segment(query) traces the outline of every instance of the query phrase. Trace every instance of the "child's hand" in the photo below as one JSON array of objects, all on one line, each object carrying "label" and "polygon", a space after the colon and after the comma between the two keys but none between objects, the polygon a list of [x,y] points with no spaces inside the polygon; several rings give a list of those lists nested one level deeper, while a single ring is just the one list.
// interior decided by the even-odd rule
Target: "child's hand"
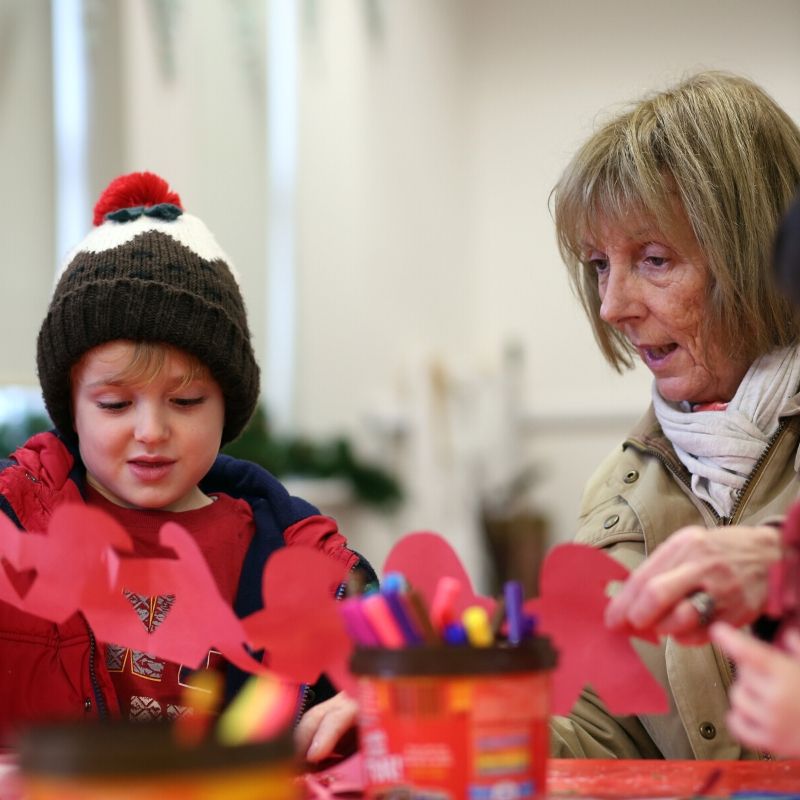
[{"label": "child's hand", "polygon": [[338,742],[356,723],[358,705],[356,701],[344,692],[339,692],[337,695],[309,709],[300,720],[294,734],[296,751],[309,762],[318,762],[332,755]]},{"label": "child's hand", "polygon": [[788,757],[800,757],[800,633],[790,630],[784,639],[786,652],[758,640],[724,623],[714,623],[710,630],[712,640],[726,651],[738,665],[736,681],[730,692],[731,709],[727,718],[729,729],[738,740],[750,747]]}]

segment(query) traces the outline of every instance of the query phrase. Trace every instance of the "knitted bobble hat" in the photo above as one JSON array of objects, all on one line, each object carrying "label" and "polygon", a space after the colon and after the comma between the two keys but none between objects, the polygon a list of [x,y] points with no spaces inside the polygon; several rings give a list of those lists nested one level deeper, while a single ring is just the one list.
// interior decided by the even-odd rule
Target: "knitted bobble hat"
[{"label": "knitted bobble hat", "polygon": [[75,439],[72,421],[70,381],[70,368],[91,348],[116,339],[161,342],[186,350],[205,364],[223,390],[226,413],[222,444],[235,439],[250,419],[259,397],[259,371],[253,352],[245,307],[234,268],[202,221],[182,210],[180,199],[162,178],[144,171],[118,177],[103,192],[94,209],[94,228],[67,258],[59,276],[37,343],[37,367],[44,400],[53,423],[65,437]]}]

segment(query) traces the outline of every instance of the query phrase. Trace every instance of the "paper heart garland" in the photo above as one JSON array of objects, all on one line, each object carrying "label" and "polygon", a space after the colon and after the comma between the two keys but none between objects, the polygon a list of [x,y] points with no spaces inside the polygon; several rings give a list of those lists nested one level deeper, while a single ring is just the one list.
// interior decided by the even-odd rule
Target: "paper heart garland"
[{"label": "paper heart garland", "polygon": [[[20,532],[0,514],[0,555],[11,568],[0,570],[0,600],[59,624],[78,611],[84,614],[99,640],[147,652],[158,658],[198,666],[212,646],[245,672],[265,672],[265,668],[249,654],[246,643],[254,649],[266,648],[270,670],[292,683],[313,683],[323,671],[340,687],[353,688],[347,664],[352,647],[335,599],[335,588],[343,582],[342,565],[319,551],[299,546],[282,548],[267,562],[261,582],[265,608],[240,621],[219,593],[204,558],[192,537],[178,525],[168,522],[160,531],[160,543],[174,552],[176,558],[144,558],[132,556],[130,539],[122,528],[104,512],[82,505],[64,504],[54,512],[47,535]],[[643,665],[625,632],[611,632],[602,624],[609,581],[624,579],[628,571],[602,551],[575,544],[553,547],[545,558],[540,581],[541,596],[525,605],[539,617],[539,630],[551,636],[561,656],[554,677],[554,711],[566,714],[584,685],[590,683],[613,713],[659,712],[667,709],[665,692]],[[400,571],[430,605],[438,580],[445,575],[457,579],[461,587],[454,609],[458,614],[469,605],[479,604],[492,613],[495,599],[477,594],[457,554],[442,536],[428,531],[403,536],[387,557],[383,572]],[[143,626],[124,591],[144,596],[173,594],[175,598],[162,624],[152,632]],[[32,583],[22,594],[10,574],[30,573]]]}]

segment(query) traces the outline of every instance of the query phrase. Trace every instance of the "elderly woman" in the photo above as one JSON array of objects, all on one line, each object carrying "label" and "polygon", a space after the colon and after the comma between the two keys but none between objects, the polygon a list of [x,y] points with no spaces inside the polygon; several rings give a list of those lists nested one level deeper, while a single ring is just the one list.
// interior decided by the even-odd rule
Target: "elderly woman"
[{"label": "elderly woman", "polygon": [[742,746],[725,727],[732,665],[709,641],[706,626],[712,617],[739,626],[753,622],[766,607],[768,566],[780,557],[779,530],[773,525],[800,493],[797,470],[800,435],[800,326],[794,307],[774,284],[771,263],[773,234],[800,181],[800,130],[764,91],[744,78],[722,73],[702,73],[640,102],[598,130],[575,155],[554,190],[555,218],[560,249],[603,355],[618,370],[632,366],[637,355],[653,374],[652,403],[646,414],[591,478],[582,502],[578,540],[603,548],[635,571],[608,608],[607,623],[662,633],[660,645],[642,645],[639,652],[670,695],[669,714],[622,718],[612,716],[588,689],[568,717],[553,720],[554,756],[731,759],[760,757]]}]

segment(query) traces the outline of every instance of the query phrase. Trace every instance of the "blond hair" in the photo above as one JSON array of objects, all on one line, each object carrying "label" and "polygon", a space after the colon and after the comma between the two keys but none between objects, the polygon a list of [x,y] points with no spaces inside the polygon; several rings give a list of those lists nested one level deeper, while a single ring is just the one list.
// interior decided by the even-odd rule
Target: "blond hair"
[{"label": "blond hair", "polygon": [[600,301],[596,273],[582,261],[584,242],[599,222],[623,224],[630,215],[649,218],[667,235],[685,238],[686,218],[710,272],[704,319],[706,341],[712,333],[733,358],[753,358],[774,348],[798,342],[800,327],[795,310],[774,283],[772,266],[773,236],[800,182],[800,129],[764,90],[743,77],[721,72],[702,72],[667,90],[648,96],[603,126],[578,150],[552,192],[558,245],[573,287],[590,320],[596,340],[608,361],[618,370],[633,365],[632,348],[626,337],[600,318]]},{"label": "blond hair", "polygon": [[[162,342],[136,341],[128,364],[118,372],[109,378],[109,382],[125,386],[146,386],[156,379],[163,370],[168,354],[179,354],[186,363],[186,370],[176,388],[178,392],[196,380],[209,378],[211,374],[207,366],[192,354]],[[85,355],[72,367],[71,375],[77,370],[86,357]]]}]

